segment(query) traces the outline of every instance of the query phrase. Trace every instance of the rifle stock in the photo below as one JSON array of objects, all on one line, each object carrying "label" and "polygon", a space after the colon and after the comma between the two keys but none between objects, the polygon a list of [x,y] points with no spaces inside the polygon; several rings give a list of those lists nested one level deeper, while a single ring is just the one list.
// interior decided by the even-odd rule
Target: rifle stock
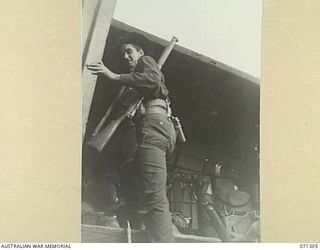
[{"label": "rifle stock", "polygon": [[[125,112],[115,119],[113,119],[102,129],[101,130],[102,126],[100,126],[100,130],[94,134],[92,138],[87,142],[87,145],[92,147],[96,149],[97,151],[101,152],[109,141],[114,133],[117,129],[123,120],[127,117],[131,117],[133,116],[135,111],[140,104],[142,100],[140,96],[136,95],[138,96],[134,96],[129,107],[128,108],[127,112]],[[106,122],[107,118],[105,118]]]},{"label": "rifle stock", "polygon": [[92,138],[93,136],[94,138],[101,129],[110,115],[113,110],[114,110],[116,103],[121,97],[121,96],[124,92],[126,89],[126,87],[124,86],[122,86],[119,91],[118,95],[116,97],[114,102],[110,105],[102,119],[92,134]]},{"label": "rifle stock", "polygon": [[128,115],[125,113],[122,115],[117,119],[111,120],[106,127],[99,131],[92,139],[87,142],[87,145],[92,147],[99,151],[100,152],[102,151],[107,143],[111,138],[114,133],[117,129],[120,124],[125,118]]}]

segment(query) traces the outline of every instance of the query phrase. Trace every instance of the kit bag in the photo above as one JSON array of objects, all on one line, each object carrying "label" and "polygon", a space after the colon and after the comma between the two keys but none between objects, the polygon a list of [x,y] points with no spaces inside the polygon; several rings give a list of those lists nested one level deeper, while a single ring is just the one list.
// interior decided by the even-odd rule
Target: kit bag
[{"label": "kit bag", "polygon": [[[226,189],[221,189],[217,188],[215,195],[215,207],[225,225],[226,229],[230,234],[233,238],[237,238],[242,239],[247,233],[250,229],[254,221],[253,218],[253,211],[250,200],[250,195],[246,192],[238,190],[234,190],[234,186],[230,183],[224,183],[222,186]],[[230,180],[226,180],[227,182]]]}]

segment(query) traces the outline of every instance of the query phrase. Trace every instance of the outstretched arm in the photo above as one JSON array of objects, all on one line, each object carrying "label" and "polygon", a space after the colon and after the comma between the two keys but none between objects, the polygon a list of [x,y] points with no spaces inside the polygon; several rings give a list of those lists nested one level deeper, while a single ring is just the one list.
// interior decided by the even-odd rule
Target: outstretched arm
[{"label": "outstretched arm", "polygon": [[96,62],[98,63],[94,63],[87,65],[87,67],[92,73],[92,74],[96,75],[101,74],[105,76],[109,79],[117,81],[121,80],[120,79],[120,75],[113,72],[109,69],[101,62]]},{"label": "outstretched arm", "polygon": [[152,91],[158,88],[163,80],[162,74],[153,58],[145,56],[140,59],[139,66],[139,72],[133,72],[129,74],[117,74],[113,72],[109,69],[101,62],[96,63],[87,65],[88,69],[92,71],[92,74],[101,74],[105,76],[109,79],[113,80],[120,83],[122,85],[128,86],[144,92]]}]

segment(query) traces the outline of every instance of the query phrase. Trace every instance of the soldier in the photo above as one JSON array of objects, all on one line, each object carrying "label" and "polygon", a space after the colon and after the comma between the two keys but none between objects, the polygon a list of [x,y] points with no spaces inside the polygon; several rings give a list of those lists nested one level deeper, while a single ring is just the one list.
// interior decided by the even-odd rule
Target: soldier
[{"label": "soldier", "polygon": [[168,96],[169,92],[165,84],[165,79],[156,62],[148,53],[151,47],[151,42],[145,37],[137,33],[129,33],[120,40],[122,57],[125,65],[127,66],[129,73],[119,74],[113,72],[109,69],[101,62],[87,65],[88,69],[94,74],[100,74],[112,80],[117,84],[135,89],[143,98],[143,100],[135,121],[137,128],[137,149],[135,157],[133,170],[130,174],[130,185],[128,185],[126,202],[128,207],[143,218],[151,242],[173,242],[174,240],[172,229],[171,216],[169,210],[169,205],[166,195],[166,182],[167,172],[166,161],[167,157],[174,149],[176,135],[174,127],[170,118],[171,112],[169,105]]}]

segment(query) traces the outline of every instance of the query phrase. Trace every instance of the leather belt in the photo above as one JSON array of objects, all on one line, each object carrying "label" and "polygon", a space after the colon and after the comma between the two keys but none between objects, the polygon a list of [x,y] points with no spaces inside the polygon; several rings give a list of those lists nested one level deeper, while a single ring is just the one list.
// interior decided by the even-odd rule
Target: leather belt
[{"label": "leather belt", "polygon": [[145,110],[144,114],[150,114],[154,113],[161,114],[167,116],[167,112],[168,113],[166,108],[159,106],[148,106],[150,107],[146,107]]},{"label": "leather belt", "polygon": [[158,98],[156,99],[150,100],[144,103],[145,108],[146,107],[153,106],[161,106],[165,107],[167,106],[167,102],[165,100]]},{"label": "leather belt", "polygon": [[140,110],[142,114],[150,114],[154,113],[161,114],[167,116],[171,116],[171,110],[169,106],[168,102],[162,99],[158,98],[158,99],[151,100],[144,103],[140,106]]}]

